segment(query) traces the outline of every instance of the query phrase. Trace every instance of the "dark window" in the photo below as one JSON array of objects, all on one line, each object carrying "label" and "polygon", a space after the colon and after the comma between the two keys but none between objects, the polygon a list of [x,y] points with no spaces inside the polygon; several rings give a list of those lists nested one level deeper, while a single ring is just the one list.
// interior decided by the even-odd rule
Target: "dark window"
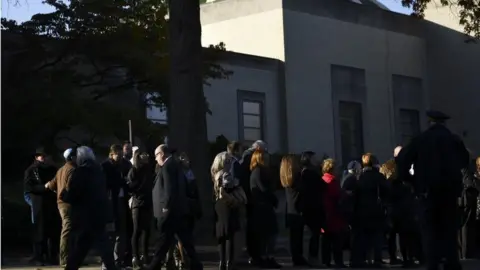
[{"label": "dark window", "polygon": [[264,123],[265,119],[264,112],[265,97],[264,93],[245,91],[239,90],[238,94],[239,122],[239,136],[240,140],[246,144],[250,144],[264,137]]},{"label": "dark window", "polygon": [[399,109],[399,125],[398,129],[400,135],[401,145],[405,145],[409,143],[412,138],[416,136],[420,133],[420,128],[419,111],[410,109]]},{"label": "dark window", "polygon": [[362,109],[361,103],[340,101],[339,104],[339,117],[341,140],[341,148],[342,162],[346,164],[350,161],[354,159],[359,159],[364,151],[363,136],[363,132]]}]

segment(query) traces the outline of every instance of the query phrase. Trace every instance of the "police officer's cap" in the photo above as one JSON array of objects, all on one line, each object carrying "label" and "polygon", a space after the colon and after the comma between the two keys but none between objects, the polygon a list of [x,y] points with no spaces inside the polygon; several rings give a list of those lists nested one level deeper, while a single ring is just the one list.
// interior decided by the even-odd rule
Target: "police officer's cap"
[{"label": "police officer's cap", "polygon": [[443,122],[451,118],[450,117],[450,116],[440,111],[434,110],[430,110],[426,112],[426,114],[430,121],[437,122]]}]

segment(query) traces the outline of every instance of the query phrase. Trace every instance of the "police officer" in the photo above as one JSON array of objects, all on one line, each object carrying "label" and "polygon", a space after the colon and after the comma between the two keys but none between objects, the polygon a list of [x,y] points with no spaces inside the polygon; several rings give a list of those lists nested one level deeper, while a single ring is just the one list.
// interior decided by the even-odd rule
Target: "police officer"
[{"label": "police officer", "polygon": [[[458,200],[463,191],[462,174],[461,170],[467,166],[469,161],[469,155],[461,139],[452,133],[445,125],[445,121],[449,119],[448,115],[438,111],[428,111],[427,115],[430,127],[421,134],[413,139],[409,145],[400,152],[398,162],[399,177],[411,182],[419,199],[420,205],[419,214],[426,258],[426,269],[431,270],[439,269],[440,262],[445,258],[444,270],[461,270],[457,245],[457,235],[460,223],[458,204]],[[408,173],[413,163],[415,172],[413,176]]]}]

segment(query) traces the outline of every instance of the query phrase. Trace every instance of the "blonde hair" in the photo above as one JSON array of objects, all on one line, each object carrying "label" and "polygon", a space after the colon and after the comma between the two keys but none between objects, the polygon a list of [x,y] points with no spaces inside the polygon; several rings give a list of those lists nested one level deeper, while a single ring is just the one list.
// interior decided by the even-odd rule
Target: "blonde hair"
[{"label": "blonde hair", "polygon": [[391,179],[396,173],[396,164],[394,159],[390,159],[383,164],[382,165],[380,169],[380,173],[382,173],[385,177],[387,179]]},{"label": "blonde hair", "polygon": [[326,159],[325,159],[322,164],[322,172],[323,174],[328,173],[333,173],[335,167],[335,163],[334,159],[330,158]]},{"label": "blonde hair", "polygon": [[250,166],[250,170],[253,171],[257,166],[261,166],[265,165],[264,151],[263,150],[258,148],[259,149],[256,149],[252,155]]},{"label": "blonde hair", "polygon": [[477,167],[480,167],[480,156],[476,158],[476,163]]},{"label": "blonde hair", "polygon": [[295,175],[299,172],[300,168],[300,165],[298,160],[296,156],[292,154],[291,154],[284,156],[281,161],[280,168],[280,177],[281,183],[284,188],[291,187],[293,184]]}]

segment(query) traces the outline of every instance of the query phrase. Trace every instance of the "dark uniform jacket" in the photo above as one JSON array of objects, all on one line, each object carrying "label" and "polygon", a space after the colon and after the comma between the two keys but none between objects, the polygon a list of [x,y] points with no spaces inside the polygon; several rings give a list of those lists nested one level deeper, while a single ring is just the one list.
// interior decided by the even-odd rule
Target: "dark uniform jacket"
[{"label": "dark uniform jacket", "polygon": [[25,195],[30,197],[32,205],[31,204],[33,218],[32,221],[35,222],[40,217],[37,215],[43,215],[47,212],[43,211],[49,209],[53,206],[56,212],[57,211],[56,200],[56,195],[51,191],[46,189],[45,186],[46,183],[54,178],[56,172],[56,168],[34,160],[34,163],[26,169],[24,177],[24,191]]},{"label": "dark uniform jacket", "polygon": [[[434,194],[455,196],[460,197],[463,191],[462,174],[462,169],[469,165],[469,154],[460,138],[452,133],[443,124],[436,124],[418,136],[414,138],[408,146],[402,149],[397,160],[398,176],[406,181],[413,181],[414,190],[418,193],[434,195]],[[410,176],[409,171],[412,163],[414,167],[414,177]]]}]

